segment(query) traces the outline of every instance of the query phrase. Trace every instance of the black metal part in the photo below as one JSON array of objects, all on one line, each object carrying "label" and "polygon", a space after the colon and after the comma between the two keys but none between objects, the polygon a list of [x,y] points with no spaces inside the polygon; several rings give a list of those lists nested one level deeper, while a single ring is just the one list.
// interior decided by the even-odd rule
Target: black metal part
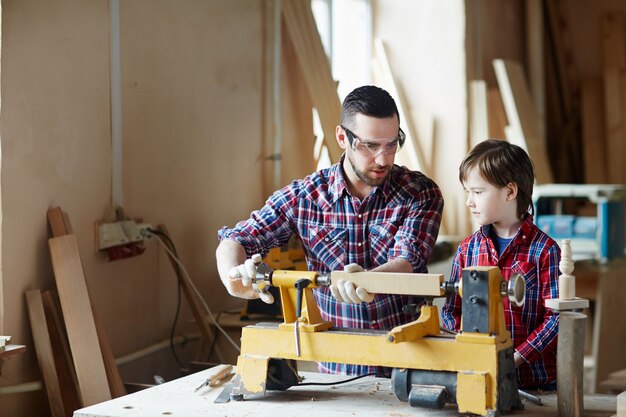
[{"label": "black metal part", "polygon": [[311,280],[303,278],[296,281],[294,285],[297,291],[296,304],[296,318],[300,318],[301,314],[302,301],[303,295],[303,290],[311,284]]},{"label": "black metal part", "polygon": [[[457,373],[448,371],[437,371],[393,368],[391,378],[393,390],[399,400],[407,402],[412,406],[416,406],[432,408],[441,408],[447,403],[457,403]],[[504,412],[512,410],[523,410],[524,406],[520,399],[517,382],[517,376],[513,358],[513,347],[498,351],[498,373],[497,377],[498,397],[496,408],[498,412]]]},{"label": "black metal part", "polygon": [[[394,368],[391,375],[392,387],[398,399],[405,402],[409,402],[410,393],[414,386],[434,386],[443,387],[447,390],[445,400],[452,403],[456,402],[457,376],[456,372],[444,371],[417,370],[415,369],[402,369]],[[418,401],[419,396],[416,391],[414,401]]]},{"label": "black metal part", "polygon": [[498,395],[497,410],[501,412],[512,410],[522,410],[524,407],[519,395],[517,380],[517,375],[513,355],[514,349],[511,347],[498,352]]},{"label": "black metal part", "polygon": [[268,363],[266,390],[284,391],[300,382],[300,379],[297,373],[297,363],[295,360],[285,359],[271,358]]},{"label": "black metal part", "polygon": [[450,401],[450,395],[446,387],[434,385],[413,385],[409,393],[408,400],[409,405],[413,407],[422,407],[434,409],[440,409],[444,407],[446,403]]},{"label": "black metal part", "polygon": [[402,312],[409,315],[413,315],[417,314],[417,317],[419,317],[421,306],[420,304],[412,303],[401,306],[403,307],[402,308]]},{"label": "black metal part", "polygon": [[462,327],[464,332],[489,333],[489,275],[488,271],[467,270],[463,270],[462,275],[462,286],[463,290],[462,307]]},{"label": "black metal part", "polygon": [[440,287],[443,292],[445,297],[450,297],[457,294],[457,289],[454,283],[447,281],[443,281],[445,282],[442,282]]}]

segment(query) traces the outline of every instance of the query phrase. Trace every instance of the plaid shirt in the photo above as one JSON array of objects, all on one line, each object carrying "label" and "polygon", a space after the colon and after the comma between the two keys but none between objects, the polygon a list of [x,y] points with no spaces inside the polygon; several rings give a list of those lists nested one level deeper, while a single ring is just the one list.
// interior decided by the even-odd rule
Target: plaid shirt
[{"label": "plaid shirt", "polygon": [[[506,327],[511,333],[514,348],[523,358],[525,362],[518,369],[518,381],[520,387],[538,387],[556,380],[556,355],[558,324],[558,314],[545,307],[544,299],[558,298],[558,285],[560,250],[556,242],[534,225],[530,214],[509,244],[499,257],[489,234],[491,225],[484,226],[461,243],[454,258],[450,281],[457,282],[461,277],[463,268],[471,266],[498,266],[504,279],[508,279],[512,274],[521,273],[524,277],[526,285],[526,299],[522,308],[511,305],[508,299],[504,298],[504,308]],[[450,329],[459,330],[461,319],[461,297],[447,298],[442,311],[443,324]]]},{"label": "plaid shirt", "polygon": [[[248,256],[258,253],[264,257],[271,248],[283,246],[294,233],[299,237],[303,245],[309,270],[325,273],[343,269],[344,265],[355,263],[369,270],[396,258],[402,258],[410,262],[415,272],[427,272],[427,264],[438,234],[443,206],[443,199],[437,184],[422,174],[396,165],[383,185],[376,187],[362,200],[349,194],[342,168],[343,156],[341,162],[296,181],[273,194],[262,209],[252,213],[250,219],[238,223],[234,229],[223,228],[219,233],[219,239],[233,239],[244,247]],[[335,327],[344,327],[388,330],[414,318],[402,312],[402,306],[412,301],[408,296],[390,295],[376,295],[374,302],[357,304],[340,303],[332,297],[328,288],[320,288],[313,291],[323,319],[333,322]],[[329,363],[320,363],[320,371],[330,373],[361,374],[383,371],[378,367]]]}]

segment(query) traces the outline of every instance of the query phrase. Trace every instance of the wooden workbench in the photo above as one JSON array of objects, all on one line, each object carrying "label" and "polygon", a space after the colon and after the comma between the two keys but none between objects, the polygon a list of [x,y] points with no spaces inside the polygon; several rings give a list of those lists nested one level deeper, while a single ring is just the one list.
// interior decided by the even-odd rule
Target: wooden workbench
[{"label": "wooden workbench", "polygon": [[[367,377],[347,384],[326,386],[309,386],[290,389],[284,392],[270,391],[266,397],[260,396],[240,402],[214,403],[215,398],[222,391],[222,387],[193,392],[210,374],[212,370],[205,370],[179,379],[122,397],[75,411],[74,417],[140,417],[168,415],[191,417],[222,416],[236,417],[241,416],[275,417],[280,416],[349,416],[388,417],[429,416],[458,416],[456,405],[448,405],[442,410],[432,410],[412,408],[406,403],[400,402],[390,388],[390,379]],[[616,412],[616,396],[606,395],[585,396],[585,417],[613,416]],[[510,414],[516,416],[556,416],[556,394],[540,396],[546,405],[540,407],[525,401],[526,409]],[[348,377],[305,372],[301,372],[307,382],[329,382],[338,381]]]}]

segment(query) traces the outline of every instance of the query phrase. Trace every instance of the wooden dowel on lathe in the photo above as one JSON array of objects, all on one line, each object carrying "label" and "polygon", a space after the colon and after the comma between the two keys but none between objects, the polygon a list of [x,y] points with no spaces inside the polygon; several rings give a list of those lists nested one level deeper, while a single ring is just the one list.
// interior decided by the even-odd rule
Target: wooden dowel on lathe
[{"label": "wooden dowel on lathe", "polygon": [[362,288],[371,293],[376,294],[392,294],[415,295],[440,297],[444,294],[440,287],[444,279],[442,274],[403,273],[387,272],[355,272],[351,273],[342,271],[333,271],[331,274],[331,280],[334,285],[338,280],[351,281],[357,286]]}]

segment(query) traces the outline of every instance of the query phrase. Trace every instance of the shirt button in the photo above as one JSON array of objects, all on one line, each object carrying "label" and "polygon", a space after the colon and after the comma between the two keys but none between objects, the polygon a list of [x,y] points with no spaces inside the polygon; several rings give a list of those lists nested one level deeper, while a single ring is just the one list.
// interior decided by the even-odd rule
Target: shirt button
[{"label": "shirt button", "polygon": [[362,218],[362,214],[360,214],[359,213],[358,218]]},{"label": "shirt button", "polygon": [[526,235],[524,235],[523,234],[522,239],[526,239]]},{"label": "shirt button", "polygon": [[359,247],[363,246],[361,245],[363,244],[359,242],[357,245]]},{"label": "shirt button", "polygon": [[323,239],[327,242],[331,239],[328,238]]}]

